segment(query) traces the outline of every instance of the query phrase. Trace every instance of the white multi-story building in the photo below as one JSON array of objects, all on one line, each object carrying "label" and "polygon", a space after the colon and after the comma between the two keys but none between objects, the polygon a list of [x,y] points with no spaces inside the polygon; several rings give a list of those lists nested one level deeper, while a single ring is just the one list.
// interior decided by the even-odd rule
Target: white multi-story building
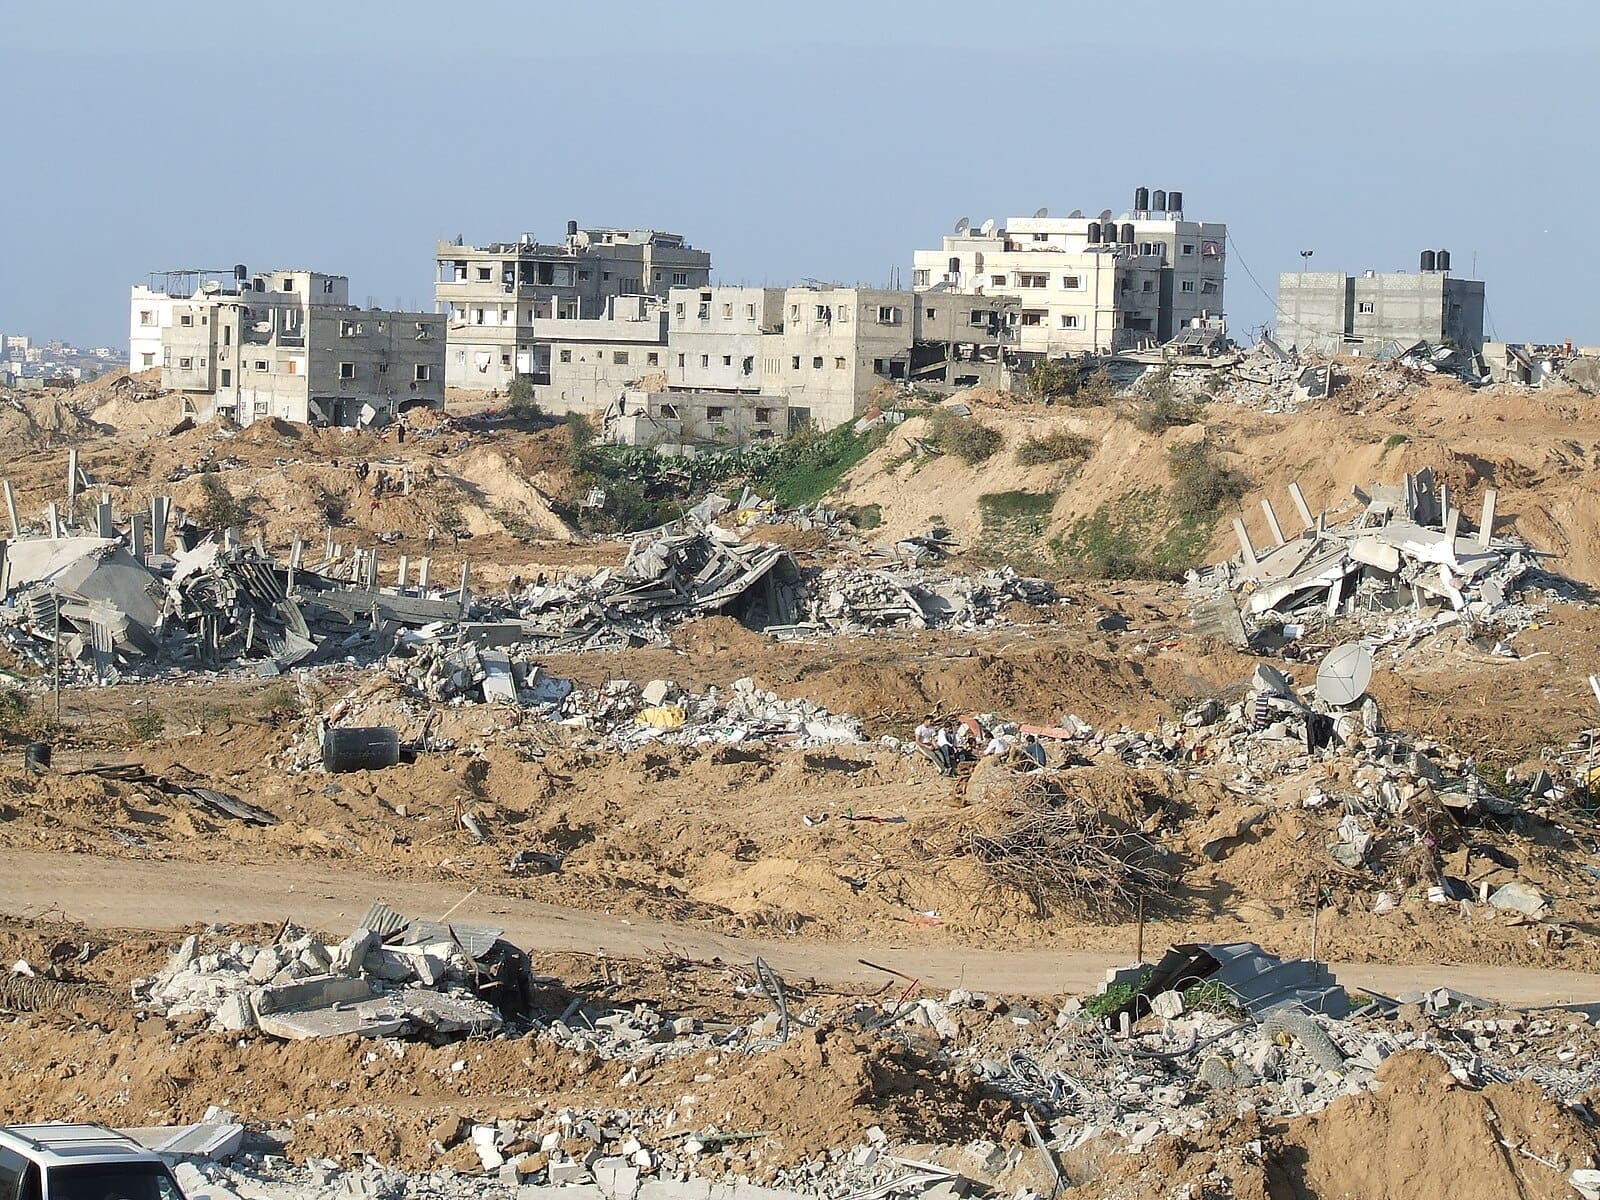
[{"label": "white multi-story building", "polygon": [[1164,342],[1199,319],[1222,315],[1226,225],[1184,219],[1181,193],[1154,193],[1159,204],[1152,208],[1146,188],[1137,189],[1134,210],[1121,216],[1017,217],[973,229],[963,221],[938,250],[919,250],[914,253],[913,286],[915,290],[1009,298],[1018,304],[1016,348],[1022,351],[1049,355],[1114,351],[1150,342]]}]

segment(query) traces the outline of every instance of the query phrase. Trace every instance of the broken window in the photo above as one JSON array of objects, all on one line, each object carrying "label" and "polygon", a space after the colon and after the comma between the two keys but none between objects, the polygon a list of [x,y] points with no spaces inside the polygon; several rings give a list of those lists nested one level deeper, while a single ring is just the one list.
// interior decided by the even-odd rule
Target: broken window
[{"label": "broken window", "polygon": [[684,302],[680,302],[675,305],[675,316],[680,320],[684,319],[686,310],[686,306]]},{"label": "broken window", "polygon": [[1045,313],[1041,310],[1024,310],[1021,315],[1021,324],[1024,326],[1042,326]]},{"label": "broken window", "polygon": [[836,370],[842,370],[847,369],[847,360],[845,356],[836,356],[834,366]]},{"label": "broken window", "polygon": [[1201,291],[1202,294],[1214,294],[1218,292],[1219,288],[1217,282],[1213,280],[1206,280],[1202,282]]},{"label": "broken window", "polygon": [[647,355],[647,366],[655,366],[659,365],[659,355],[655,352],[649,352]]},{"label": "broken window", "polygon": [[937,309],[929,308],[925,310],[926,319],[933,320],[937,318]]},{"label": "broken window", "polygon": [[361,327],[359,323],[352,321],[341,321],[340,326],[340,337],[346,337],[358,335],[361,331]]},{"label": "broken window", "polygon": [[572,349],[560,349],[558,361],[564,364],[568,364],[572,362]]},{"label": "broken window", "polygon": [[1081,317],[1077,314],[1062,314],[1060,320],[1060,327],[1064,329],[1076,329],[1082,327]]},{"label": "broken window", "polygon": [[503,369],[509,369],[511,366],[511,356],[509,352],[505,353],[502,353],[500,357],[500,364]]},{"label": "broken window", "polygon": [[1185,293],[1192,293],[1196,291],[1195,281],[1191,280],[1183,280],[1181,283],[1181,291]]},{"label": "broken window", "polygon": [[753,373],[754,365],[754,356],[745,356],[742,362],[742,373],[747,376]]},{"label": "broken window", "polygon": [[1023,288],[1044,288],[1048,286],[1048,275],[1039,273],[1024,273],[1019,275],[1019,286]]},{"label": "broken window", "polygon": [[724,303],[723,308],[722,315],[724,319],[733,319],[733,305],[730,303]]},{"label": "broken window", "polygon": [[154,324],[154,312],[147,310],[141,310],[139,322],[141,326],[150,326]]},{"label": "broken window", "polygon": [[840,324],[850,323],[851,309],[849,305],[838,305],[836,311],[836,318]]},{"label": "broken window", "polygon": [[266,372],[268,369],[268,364],[266,360],[256,360],[254,364],[254,369],[259,372]]},{"label": "broken window", "polygon": [[180,357],[179,362],[179,367],[186,370],[192,368],[193,362],[192,358],[188,357]]},{"label": "broken window", "polygon": [[677,365],[680,369],[685,367],[685,354],[679,353],[677,356]]},{"label": "broken window", "polygon": [[708,420],[716,421],[724,419],[726,412],[726,408],[721,406],[709,406],[706,410],[706,416]]},{"label": "broken window", "polygon": [[814,356],[812,360],[812,365],[813,369],[821,369],[823,366],[824,360],[822,356]]},{"label": "broken window", "polygon": [[754,411],[754,419],[757,424],[768,424],[771,420],[771,409],[758,407]]},{"label": "broken window", "polygon": [[901,311],[898,307],[890,306],[878,306],[878,323],[893,325],[900,323]]},{"label": "broken window", "polygon": [[331,279],[324,280],[322,289],[325,294],[332,294],[334,291],[334,281]]},{"label": "broken window", "polygon": [[285,370],[288,375],[298,375],[298,360],[294,359],[288,359],[285,363]]},{"label": "broken window", "polygon": [[355,362],[339,362],[339,378],[342,380],[353,380],[355,377]]},{"label": "broken window", "polygon": [[292,277],[285,277],[282,282],[281,290],[286,293],[294,292],[294,282]]},{"label": "broken window", "polygon": [[1358,304],[1358,313],[1363,314],[1375,314],[1375,303],[1371,301],[1363,301]]},{"label": "broken window", "polygon": [[1195,252],[1195,245],[1191,243],[1182,243],[1181,252],[1184,255],[1193,255]]},{"label": "broken window", "polygon": [[791,369],[798,371],[801,366],[801,360],[799,355],[793,355],[791,361]]},{"label": "broken window", "polygon": [[982,310],[971,310],[969,313],[969,325],[974,326],[985,326],[988,322],[989,314]]},{"label": "broken window", "polygon": [[710,303],[702,302],[698,305],[697,312],[697,318],[700,320],[708,320],[710,315]]},{"label": "broken window", "polygon": [[913,275],[913,287],[927,287],[930,282],[930,269],[915,269]]},{"label": "broken window", "polygon": [[417,382],[425,382],[431,380],[431,366],[427,364],[416,364],[414,371],[414,380]]},{"label": "broken window", "polygon": [[753,304],[747,304],[745,307],[745,314],[747,319],[755,319],[756,315],[756,306]]}]

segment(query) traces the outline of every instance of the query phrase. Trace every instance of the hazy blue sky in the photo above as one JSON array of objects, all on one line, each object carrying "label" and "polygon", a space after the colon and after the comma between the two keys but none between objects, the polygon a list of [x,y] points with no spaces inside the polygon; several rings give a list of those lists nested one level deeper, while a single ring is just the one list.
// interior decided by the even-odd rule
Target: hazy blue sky
[{"label": "hazy blue sky", "polygon": [[1588,0],[1505,3],[1486,0],[1216,0],[1122,4],[855,1],[501,3],[327,0],[92,2],[7,0],[0,4],[0,92],[7,134],[0,199],[0,329],[125,346],[128,285],[169,266],[312,267],[350,276],[353,300],[430,308],[434,240],[560,236],[566,220],[673,229],[709,251],[721,281],[785,283],[808,277],[881,283],[960,218],[1129,207],[1135,185],[1182,189],[1188,215],[1230,224],[1227,313],[1241,332],[1270,318],[1275,278],[1310,247],[1321,269],[1415,269],[1421,247],[1449,247],[1458,275],[1476,271],[1488,283],[1489,325],[1501,337],[1600,342],[1594,272],[1599,260],[1600,3]]}]

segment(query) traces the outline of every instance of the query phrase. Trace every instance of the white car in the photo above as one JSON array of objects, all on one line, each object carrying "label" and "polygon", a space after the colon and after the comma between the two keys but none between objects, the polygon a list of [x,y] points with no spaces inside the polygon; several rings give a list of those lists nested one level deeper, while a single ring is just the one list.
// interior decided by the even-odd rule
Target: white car
[{"label": "white car", "polygon": [[91,1124],[36,1124],[0,1127],[0,1200],[186,1200],[164,1160],[157,1154],[118,1132]]}]

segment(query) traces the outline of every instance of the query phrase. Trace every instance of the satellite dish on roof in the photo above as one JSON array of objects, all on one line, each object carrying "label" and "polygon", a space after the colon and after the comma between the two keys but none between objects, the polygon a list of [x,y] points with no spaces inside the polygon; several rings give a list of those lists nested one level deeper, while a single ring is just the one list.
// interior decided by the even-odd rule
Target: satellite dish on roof
[{"label": "satellite dish on roof", "polygon": [[1073,209],[1068,215],[1068,219],[1082,219],[1084,215],[1081,209]]},{"label": "satellite dish on roof", "polygon": [[1035,219],[1048,217],[1048,208],[1041,206],[1033,215]]},{"label": "satellite dish on roof", "polygon": [[996,221],[992,218],[984,221],[980,229],[980,233],[987,236],[993,233],[996,227]]},{"label": "satellite dish on roof", "polygon": [[1112,211],[1108,208],[1100,212],[1098,219],[1103,222],[1112,218]]},{"label": "satellite dish on roof", "polygon": [[1355,703],[1364,695],[1371,678],[1374,660],[1371,651],[1362,644],[1353,642],[1340,645],[1329,651],[1318,668],[1316,682],[1318,697],[1334,706],[1347,706]]},{"label": "satellite dish on roof", "polygon": [[955,235],[959,235],[967,231],[970,227],[970,221],[968,217],[963,216],[955,223],[954,230]]}]

